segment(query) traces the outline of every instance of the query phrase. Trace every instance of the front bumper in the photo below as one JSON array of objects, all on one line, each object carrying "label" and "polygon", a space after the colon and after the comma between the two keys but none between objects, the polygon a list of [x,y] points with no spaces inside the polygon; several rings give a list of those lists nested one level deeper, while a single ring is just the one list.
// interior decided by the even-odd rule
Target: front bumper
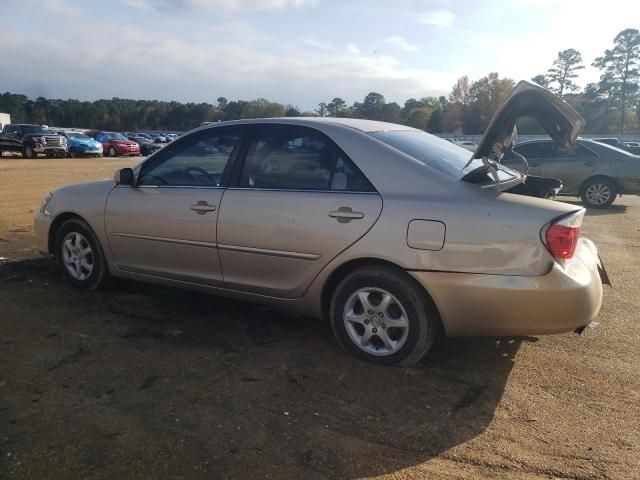
[{"label": "front bumper", "polygon": [[76,147],[70,147],[70,149],[73,153],[85,155],[90,155],[103,154],[103,150],[102,146],[97,147],[85,146],[78,146]]},{"label": "front bumper", "polygon": [[511,336],[552,334],[578,330],[590,324],[598,314],[601,306],[603,290],[599,269],[602,268],[595,245],[591,241],[582,238],[573,258],[564,267],[555,262],[550,272],[543,276],[533,277],[439,272],[408,272],[426,288],[438,307],[446,333],[451,336]]},{"label": "front bumper", "polygon": [[116,150],[118,154],[123,155],[139,155],[140,153],[140,148],[116,145]]},{"label": "front bumper", "polygon": [[49,251],[49,232],[53,217],[45,212],[38,212],[34,219],[34,235],[36,243],[36,248],[43,254],[47,256],[54,253]]},{"label": "front bumper", "polygon": [[36,144],[33,148],[34,152],[39,153],[46,153],[44,154],[53,153],[68,153],[68,147],[66,146],[50,146],[40,145]]}]

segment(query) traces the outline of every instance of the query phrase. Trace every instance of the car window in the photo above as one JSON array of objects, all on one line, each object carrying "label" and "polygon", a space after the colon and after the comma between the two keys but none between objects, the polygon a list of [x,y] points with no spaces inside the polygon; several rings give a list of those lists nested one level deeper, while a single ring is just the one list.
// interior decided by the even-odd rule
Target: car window
[{"label": "car window", "polygon": [[538,159],[542,159],[551,157],[553,152],[552,145],[550,142],[537,142],[535,143],[531,143],[519,145],[514,148],[515,151],[527,159],[534,158]]},{"label": "car window", "polygon": [[455,178],[460,178],[482,165],[482,160],[475,160],[470,163],[471,152],[465,149],[450,139],[445,140],[422,131],[408,130],[390,130],[370,133],[370,135],[390,146],[414,158],[424,165],[433,168],[442,173]]},{"label": "car window", "polygon": [[170,186],[202,186],[217,187],[221,185],[222,175],[230,159],[239,146],[241,133],[239,129],[229,130],[215,129],[211,131],[200,132],[184,139],[181,143],[173,144],[171,149],[165,150],[150,163],[143,165],[138,183],[139,185]]},{"label": "car window", "polygon": [[251,188],[356,191],[368,192],[374,190],[371,184],[344,153],[324,135],[310,128],[294,126],[262,126],[250,143],[240,178],[240,187]]},{"label": "car window", "polygon": [[586,147],[580,144],[575,144],[565,149],[556,146],[555,150],[554,157],[559,158],[567,158],[569,159],[574,158],[597,157],[596,154]]}]

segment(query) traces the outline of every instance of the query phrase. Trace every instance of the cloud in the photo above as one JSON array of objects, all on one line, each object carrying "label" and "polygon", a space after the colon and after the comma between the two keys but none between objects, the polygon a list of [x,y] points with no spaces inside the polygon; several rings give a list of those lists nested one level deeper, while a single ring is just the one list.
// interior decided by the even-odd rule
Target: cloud
[{"label": "cloud", "polygon": [[82,13],[82,9],[80,5],[66,0],[4,0],[9,4],[4,6],[0,5],[3,9],[3,13],[7,12],[8,13],[13,3],[15,8],[20,7],[25,7],[38,10],[44,10],[48,12],[68,16],[77,16]]},{"label": "cloud", "polygon": [[122,4],[128,7],[146,11],[150,11],[155,9],[155,7],[150,3],[146,0],[123,0]]},{"label": "cloud", "polygon": [[[222,41],[210,42],[211,31],[193,32],[141,31],[128,24],[90,26],[80,25],[63,29],[52,38],[44,32],[24,37],[13,31],[0,31],[0,43],[9,51],[19,51],[24,68],[0,70],[0,82],[6,90],[31,96],[44,95],[66,98],[90,99],[111,97],[212,102],[219,96],[236,99],[268,98],[275,101],[297,104],[302,109],[312,109],[318,102],[339,96],[349,101],[361,100],[369,91],[381,91],[389,101],[402,101],[411,96],[419,97],[444,93],[455,80],[452,74],[417,68],[405,68],[391,55],[362,53],[354,44],[341,49],[311,39],[295,42],[282,42],[280,38],[264,36],[258,41],[243,36],[226,38]],[[75,52],[67,46],[82,44],[86,54],[79,63]],[[46,85],[41,79],[41,71],[47,71]],[[46,41],[48,49],[38,48]]]},{"label": "cloud", "polygon": [[320,41],[316,39],[312,38],[306,38],[301,40],[305,44],[318,49],[331,52],[335,52],[338,50],[328,43]]},{"label": "cloud", "polygon": [[447,28],[451,26],[455,18],[455,16],[453,12],[446,10],[435,10],[419,14],[416,18],[417,22],[432,26],[439,28]]},{"label": "cloud", "polygon": [[359,49],[355,44],[351,43],[348,43],[346,47],[346,52],[350,54],[354,54],[355,55],[360,54],[360,50]]},{"label": "cloud", "polygon": [[379,45],[388,45],[392,47],[396,48],[402,51],[417,51],[418,47],[416,45],[410,44],[402,37],[398,36],[389,37],[380,42]]},{"label": "cloud", "polygon": [[194,10],[217,9],[226,11],[237,10],[257,10],[295,8],[300,8],[308,6],[315,6],[319,0],[123,0],[123,4],[129,7],[144,10],[172,11],[179,10]]}]

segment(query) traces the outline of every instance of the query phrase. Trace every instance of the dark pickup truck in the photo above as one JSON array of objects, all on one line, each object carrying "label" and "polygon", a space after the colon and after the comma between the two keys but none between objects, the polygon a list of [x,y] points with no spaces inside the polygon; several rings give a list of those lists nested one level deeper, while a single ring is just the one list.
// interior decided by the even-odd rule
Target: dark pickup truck
[{"label": "dark pickup truck", "polygon": [[44,154],[48,156],[53,156],[66,157],[68,153],[68,147],[66,137],[51,131],[45,126],[30,124],[7,124],[3,128],[0,134],[0,153],[5,151],[21,153],[24,157],[31,158],[36,158],[38,154]]}]

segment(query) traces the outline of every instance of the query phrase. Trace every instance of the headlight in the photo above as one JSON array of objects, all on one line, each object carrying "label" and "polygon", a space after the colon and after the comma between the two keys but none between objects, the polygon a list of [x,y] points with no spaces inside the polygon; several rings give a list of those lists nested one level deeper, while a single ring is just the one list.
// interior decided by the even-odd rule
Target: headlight
[{"label": "headlight", "polygon": [[42,199],[40,212],[42,213],[46,213],[45,210],[49,203],[52,199],[53,198],[53,194],[51,192],[46,195],[45,195],[43,199]]}]

